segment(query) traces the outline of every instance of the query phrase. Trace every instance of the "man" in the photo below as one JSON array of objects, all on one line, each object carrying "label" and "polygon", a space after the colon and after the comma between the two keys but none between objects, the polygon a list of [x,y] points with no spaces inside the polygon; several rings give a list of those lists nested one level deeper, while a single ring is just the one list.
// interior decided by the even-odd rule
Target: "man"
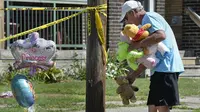
[{"label": "man", "polygon": [[[170,52],[169,52],[163,56],[162,56],[160,52],[156,51],[156,57],[161,60],[160,61],[152,71],[152,74],[150,78],[150,89],[147,103],[149,112],[157,112],[157,110],[160,112],[169,112],[172,107],[172,106],[180,104],[179,98],[178,85],[178,80],[179,74],[183,72],[184,70],[183,64],[181,59],[175,38],[174,34],[171,28],[164,18],[160,15],[158,13],[152,12],[146,12],[140,2],[138,1],[130,0],[132,1],[127,1],[123,4],[122,8],[122,12],[120,20],[121,22],[125,22],[127,24],[143,25],[147,23],[149,23],[153,26],[148,30],[150,34],[147,38],[139,42],[131,42],[130,47],[129,45],[129,50],[146,47],[162,42],[164,44],[170,49]],[[141,64],[140,64],[138,69],[131,74],[126,77],[129,79],[130,83],[133,83],[136,77],[137,77],[147,68]]]}]

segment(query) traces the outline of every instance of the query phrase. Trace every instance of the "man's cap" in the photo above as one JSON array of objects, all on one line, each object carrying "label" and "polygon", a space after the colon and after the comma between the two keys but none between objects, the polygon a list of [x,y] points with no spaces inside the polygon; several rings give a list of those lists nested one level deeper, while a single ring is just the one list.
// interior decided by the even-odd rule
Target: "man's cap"
[{"label": "man's cap", "polygon": [[122,22],[127,12],[128,12],[133,9],[139,8],[143,8],[143,7],[139,1],[131,0],[130,1],[126,1],[122,6],[122,10],[120,20],[120,22]]}]

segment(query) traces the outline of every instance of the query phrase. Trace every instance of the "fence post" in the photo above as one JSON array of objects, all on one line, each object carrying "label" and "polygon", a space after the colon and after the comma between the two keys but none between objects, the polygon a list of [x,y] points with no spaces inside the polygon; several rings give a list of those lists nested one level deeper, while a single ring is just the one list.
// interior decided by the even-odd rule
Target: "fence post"
[{"label": "fence post", "polygon": [[[101,47],[101,44],[98,38],[98,36],[95,21],[95,10],[90,10],[89,13],[90,13],[91,31],[91,32],[87,39],[87,48],[86,75],[86,112],[105,112],[105,66],[103,63],[103,55]],[[100,4],[102,0],[88,0],[88,6],[95,6],[100,5]]]},{"label": "fence post", "polygon": [[[4,38],[4,10],[0,10],[0,39],[3,38]],[[4,0],[0,0],[0,8],[4,8]],[[5,42],[1,42],[0,45],[0,49],[4,49],[4,46]]]}]

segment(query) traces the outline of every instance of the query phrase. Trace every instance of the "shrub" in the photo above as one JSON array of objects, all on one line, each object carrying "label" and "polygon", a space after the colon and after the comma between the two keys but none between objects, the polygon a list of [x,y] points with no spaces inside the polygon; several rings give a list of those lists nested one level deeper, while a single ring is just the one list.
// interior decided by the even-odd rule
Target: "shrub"
[{"label": "shrub", "polygon": [[86,80],[86,64],[85,60],[81,60],[77,58],[78,56],[77,52],[76,54],[75,52],[72,58],[72,63],[68,69],[67,70],[65,74],[68,75],[66,76],[77,80]]},{"label": "shrub", "polygon": [[[128,64],[127,66],[126,61],[120,62],[118,62],[116,58],[116,54],[109,54],[108,59],[106,70],[106,78],[114,78],[116,76],[122,75],[126,75],[126,72],[128,72]],[[85,60],[83,60],[77,59],[78,54],[75,53],[73,56],[72,60],[73,60],[72,64],[70,66],[66,71],[67,77],[68,77],[79,80],[86,80],[86,65],[85,67],[86,63]]]},{"label": "shrub", "polygon": [[106,70],[106,77],[109,78],[113,78],[117,76],[124,75],[126,75],[126,72],[130,71],[128,70],[128,66],[126,62],[127,61],[123,61],[121,62],[117,61],[116,55],[115,53],[111,54],[111,52],[108,57],[108,60]]},{"label": "shrub", "polygon": [[[10,63],[8,69],[3,71],[1,74],[0,81],[2,84],[6,84],[10,83],[10,82],[16,74],[21,74],[27,76],[28,79],[32,81],[41,81],[47,83],[52,83],[59,82],[63,79],[64,75],[63,71],[62,70],[55,67],[50,68],[47,70],[45,70],[37,69],[37,72],[32,76],[29,75],[29,68],[26,68],[18,70],[13,69],[13,68],[11,64]],[[12,69],[10,69],[11,67]]]},{"label": "shrub", "polygon": [[59,69],[54,66],[54,67],[49,68],[51,69],[45,70],[38,70],[35,76],[33,76],[33,78],[40,81],[44,81],[46,83],[54,83],[62,81],[65,75],[64,76],[63,70]]}]

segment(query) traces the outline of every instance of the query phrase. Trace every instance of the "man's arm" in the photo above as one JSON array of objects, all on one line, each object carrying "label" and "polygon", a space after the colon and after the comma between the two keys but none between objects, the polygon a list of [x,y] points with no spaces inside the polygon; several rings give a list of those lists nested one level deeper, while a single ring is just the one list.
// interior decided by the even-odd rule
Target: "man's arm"
[{"label": "man's arm", "polygon": [[132,84],[138,76],[140,76],[141,73],[146,70],[146,67],[142,64],[141,63],[138,67],[138,69],[133,72],[132,71],[129,75],[128,73],[127,79],[128,79],[130,84]]},{"label": "man's arm", "polygon": [[158,30],[156,31],[150,35],[146,38],[138,42],[131,42],[131,45],[130,43],[128,50],[129,48],[129,51],[133,49],[142,48],[150,46],[158,43],[162,41],[166,38],[165,32],[162,30]]}]

